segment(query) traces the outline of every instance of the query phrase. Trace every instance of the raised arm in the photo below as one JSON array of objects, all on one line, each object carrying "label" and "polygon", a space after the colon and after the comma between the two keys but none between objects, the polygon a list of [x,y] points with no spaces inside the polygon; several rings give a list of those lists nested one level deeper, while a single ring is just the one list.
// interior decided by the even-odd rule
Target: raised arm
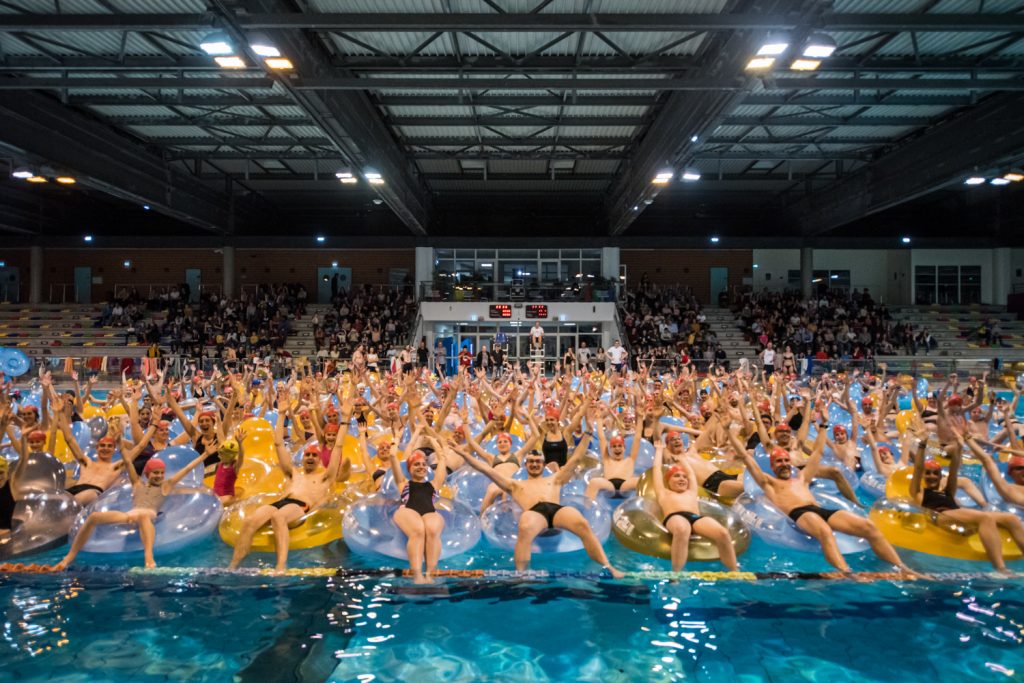
[{"label": "raised arm", "polygon": [[287,416],[291,414],[290,408],[286,410],[281,408],[279,399],[278,406],[278,414],[275,423],[275,449],[278,460],[278,464],[284,475],[290,478],[293,472],[290,454],[284,442],[284,423]]},{"label": "raised arm", "polygon": [[469,457],[464,458],[466,463],[489,478],[500,488],[507,493],[511,493],[516,485],[513,480],[501,474],[495,470],[490,465],[475,457],[471,454],[467,454]]},{"label": "raised arm", "polygon": [[824,427],[819,427],[817,435],[807,463],[803,471],[803,475],[808,482],[817,476],[821,458],[824,451],[827,431]]},{"label": "raised arm", "polygon": [[770,485],[770,479],[761,469],[752,455],[750,454],[739,440],[738,435],[738,430],[729,429],[729,442],[735,453],[744,463],[746,468],[746,472],[750,474],[755,483],[764,491]]},{"label": "raised arm", "polygon": [[663,472],[663,464],[664,444],[660,439],[656,442],[654,459],[652,469],[652,474],[651,481],[655,492],[656,500],[660,500],[665,491]]},{"label": "raised arm", "polygon": [[[196,467],[202,464],[206,455],[201,454],[191,461],[184,467],[169,478],[164,483],[165,491],[175,486]],[[129,467],[128,470],[131,471],[135,468]]]}]

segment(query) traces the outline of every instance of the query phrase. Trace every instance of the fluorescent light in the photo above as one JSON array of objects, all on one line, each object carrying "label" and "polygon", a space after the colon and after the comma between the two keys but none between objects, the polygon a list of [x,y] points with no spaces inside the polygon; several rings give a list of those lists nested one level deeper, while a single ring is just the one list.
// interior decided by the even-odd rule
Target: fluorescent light
[{"label": "fluorescent light", "polygon": [[912,239],[908,236],[903,236],[901,240],[903,244],[910,244]]},{"label": "fluorescent light", "polygon": [[776,61],[774,57],[753,57],[747,64],[745,68],[748,70],[763,70],[770,69]]},{"label": "fluorescent light", "polygon": [[67,185],[72,185],[76,183],[76,179],[74,177],[66,176],[59,176],[55,178],[57,183]]},{"label": "fluorescent light", "polygon": [[32,177],[35,175],[33,171],[26,167],[19,167],[14,170],[11,175],[15,178],[22,179],[27,179]]},{"label": "fluorescent light", "polygon": [[756,264],[756,263],[751,266],[755,269],[757,269],[759,268],[759,264]]},{"label": "fluorescent light", "polygon": [[1004,175],[1003,178],[1009,181],[1014,182],[1019,182],[1024,180],[1024,174],[1019,173],[1015,172],[1011,172]]},{"label": "fluorescent light", "polygon": [[86,242],[91,242],[93,241],[93,237],[94,236],[86,234],[88,235],[84,235],[83,240]]},{"label": "fluorescent light", "polygon": [[650,181],[654,184],[663,185],[668,183],[674,176],[674,171],[670,169],[663,169],[657,173],[655,177]]},{"label": "fluorescent light", "polygon": [[129,269],[131,266],[131,262],[130,260],[127,260],[123,261],[123,266],[125,269]]},{"label": "fluorescent light", "polygon": [[493,267],[493,263],[488,263],[490,262],[486,263],[482,263],[481,262],[480,267],[485,268],[491,268]]},{"label": "fluorescent light", "polygon": [[836,274],[832,274],[831,276],[830,274],[830,279],[835,280],[836,280],[840,277]]},{"label": "fluorescent light", "polygon": [[24,179],[28,182],[41,184],[48,182],[46,178],[42,176],[35,176],[35,175]]},{"label": "fluorescent light", "polygon": [[719,243],[720,239],[718,236],[712,236],[709,240],[713,243]]},{"label": "fluorescent light", "polygon": [[249,36],[249,46],[256,55],[266,58],[274,58],[282,56],[280,50],[270,41],[269,37],[263,34],[255,34]]},{"label": "fluorescent light", "polygon": [[1002,177],[994,178],[989,181],[991,185],[998,186],[1008,185],[1012,181]]},{"label": "fluorescent light", "polygon": [[813,71],[818,69],[821,64],[820,60],[797,58],[791,63],[790,68],[791,70],[800,71]]},{"label": "fluorescent light", "polygon": [[783,54],[789,47],[789,39],[786,35],[777,33],[770,33],[758,50],[757,56],[777,56]]},{"label": "fluorescent light", "polygon": [[316,240],[318,243],[322,243],[325,242],[325,237],[323,236],[316,236]]},{"label": "fluorescent light", "polygon": [[331,263],[332,268],[337,268],[339,264],[338,261],[332,261],[332,265]]},{"label": "fluorescent light", "polygon": [[238,69],[247,67],[245,61],[240,57],[231,55],[233,56],[221,56],[215,57],[215,62],[223,68],[232,69]]},{"label": "fluorescent light", "polygon": [[804,57],[822,59],[830,57],[836,49],[836,42],[830,35],[818,33],[811,36],[805,45],[802,53]]},{"label": "fluorescent light", "polygon": [[382,176],[377,170],[368,169],[364,172],[364,176],[370,185],[380,185],[384,184],[384,180]]},{"label": "fluorescent light", "polygon": [[695,134],[691,136],[690,141],[693,143],[697,143],[699,138],[699,136]]},{"label": "fluorescent light", "polygon": [[151,210],[151,206],[147,204],[143,204],[145,205],[142,205],[143,210],[147,211]]},{"label": "fluorescent light", "polygon": [[276,58],[269,58],[264,60],[268,68],[275,70],[292,70],[294,67],[293,63],[287,58],[280,57]]},{"label": "fluorescent light", "polygon": [[822,281],[822,278],[815,278],[810,281],[813,283],[818,283]]},{"label": "fluorescent light", "polygon": [[211,56],[224,55],[230,55],[234,53],[234,49],[228,36],[225,33],[219,32],[207,36],[200,42],[200,48],[206,53]]},{"label": "fluorescent light", "polygon": [[701,173],[699,169],[691,167],[684,170],[681,176],[682,180],[686,182],[693,182],[701,179]]},{"label": "fluorescent light", "polygon": [[974,176],[967,178],[964,182],[964,184],[973,186],[974,185],[979,185],[985,183],[985,178],[981,177]]},{"label": "fluorescent light", "polygon": [[358,182],[358,178],[348,169],[342,169],[335,174],[341,183],[346,184],[354,184]]}]

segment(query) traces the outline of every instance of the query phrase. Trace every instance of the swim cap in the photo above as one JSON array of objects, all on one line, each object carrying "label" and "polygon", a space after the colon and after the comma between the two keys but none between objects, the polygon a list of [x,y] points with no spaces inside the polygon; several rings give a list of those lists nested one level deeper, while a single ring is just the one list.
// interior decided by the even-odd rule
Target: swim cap
[{"label": "swim cap", "polygon": [[711,413],[712,409],[710,405],[706,402],[700,404],[699,409],[702,415]]},{"label": "swim cap", "polygon": [[147,461],[143,469],[143,474],[147,476],[154,470],[165,470],[166,466],[164,462],[157,458],[152,458]]},{"label": "swim cap", "polygon": [[769,413],[771,409],[770,402],[765,400],[758,403],[757,405],[759,413]]},{"label": "swim cap", "polygon": [[681,434],[679,431],[671,430],[666,433],[665,437],[666,441],[681,438]]},{"label": "swim cap", "polygon": [[160,429],[169,429],[171,425],[170,421],[162,420],[155,425]]},{"label": "swim cap", "polygon": [[320,451],[320,447],[316,444],[309,444],[304,447],[303,454],[305,455],[310,454],[314,454],[319,455]]},{"label": "swim cap", "polygon": [[681,472],[685,473],[685,469],[682,465],[678,464],[673,464],[669,469],[665,471],[664,476],[664,481],[667,486],[669,481],[676,473]]},{"label": "swim cap", "polygon": [[892,451],[891,450],[888,446],[882,445],[877,447],[880,454],[884,452],[885,453],[889,454],[890,456],[892,455]]},{"label": "swim cap", "polygon": [[925,469],[937,470],[941,471],[942,467],[941,464],[934,460],[930,459],[923,464]]},{"label": "swim cap", "polygon": [[560,417],[560,411],[554,408],[550,408],[545,411],[545,419],[553,419],[558,420]]},{"label": "swim cap", "polygon": [[949,398],[947,402],[947,406],[952,407],[963,407],[963,399],[958,395],[954,394]]},{"label": "swim cap", "polygon": [[220,446],[219,453],[224,454],[237,455],[239,451],[239,443],[234,438],[228,438]]},{"label": "swim cap", "polygon": [[873,402],[871,396],[866,396],[862,398],[861,403],[862,407],[866,409],[873,407]]},{"label": "swim cap", "polygon": [[26,405],[28,406],[23,406],[19,408],[19,413],[25,413],[30,412],[38,414],[39,410],[33,405]]},{"label": "swim cap", "polygon": [[33,430],[27,435],[27,440],[34,441],[45,440],[47,435],[46,432],[39,430]]},{"label": "swim cap", "polygon": [[782,448],[776,447],[771,451],[770,458],[770,465],[774,468],[778,460],[785,458],[789,459],[790,454],[787,450]]},{"label": "swim cap", "polygon": [[335,434],[339,432],[339,426],[336,424],[328,424],[325,428],[325,434]]},{"label": "swim cap", "polygon": [[107,436],[98,440],[97,444],[103,444],[116,445],[116,442],[114,438]]},{"label": "swim cap", "polygon": [[512,442],[512,438],[510,434],[506,432],[501,432],[496,437],[496,441],[506,440],[510,443]]},{"label": "swim cap", "polygon": [[613,445],[620,444],[624,445],[624,438],[620,435],[614,435],[608,442]]},{"label": "swim cap", "polygon": [[211,419],[215,420],[217,416],[215,412],[207,410],[200,413],[199,418],[207,417]]},{"label": "swim cap", "polygon": [[425,453],[421,450],[416,450],[407,458],[407,466],[411,466],[415,461],[421,460],[426,461],[426,457]]},{"label": "swim cap", "polygon": [[847,429],[842,425],[833,425],[832,430],[833,438],[836,438],[840,434],[847,435]]},{"label": "swim cap", "polygon": [[775,425],[775,432],[785,432],[790,433],[792,430],[788,423],[782,422],[784,423],[779,423]]},{"label": "swim cap", "polygon": [[1007,465],[1008,467],[1008,471],[1018,468],[1024,468],[1024,456],[1014,455],[1009,458]]}]

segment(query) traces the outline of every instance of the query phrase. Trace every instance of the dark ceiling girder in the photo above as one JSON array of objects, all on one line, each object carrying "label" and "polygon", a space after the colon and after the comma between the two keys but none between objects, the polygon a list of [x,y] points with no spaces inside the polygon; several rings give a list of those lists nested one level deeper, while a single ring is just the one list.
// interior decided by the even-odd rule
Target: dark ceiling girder
[{"label": "dark ceiling girder", "polygon": [[[494,90],[560,91],[575,92],[592,90],[696,91],[742,91],[744,80],[739,77],[712,79],[688,78],[637,78],[633,79],[592,77],[570,78],[501,78],[497,77],[465,78],[438,76],[423,78],[400,77],[396,78],[324,76],[288,79],[289,87],[302,91],[445,90],[467,92]],[[938,79],[884,78],[784,77],[765,78],[765,90],[772,91],[812,90],[935,90],[987,92],[996,91],[1024,91],[1024,78],[948,78]],[[17,77],[0,79],[0,90],[77,89],[175,90],[180,89],[238,90],[271,88],[272,80],[265,78],[224,77],[220,78],[137,78],[125,76],[108,78],[63,77]]]},{"label": "dark ceiling girder", "polygon": [[[707,14],[675,14],[445,13],[376,13],[279,13],[238,15],[234,20],[244,29],[299,29],[394,32],[480,31],[509,32],[533,31],[636,32],[716,31],[721,30],[792,30],[806,25],[803,17],[769,13]],[[824,13],[815,28],[838,31],[921,32],[1024,32],[1024,16],[1017,14],[980,13],[976,14],[842,14]],[[199,30],[218,28],[222,19],[214,14],[149,14],[145,13],[57,14],[0,14],[0,31],[81,30]]]},{"label": "dark ceiling girder", "polygon": [[789,208],[805,235],[816,235],[909,201],[959,180],[972,173],[985,173],[1024,151],[1024,94],[1007,93],[995,96],[957,117],[938,125],[863,168],[820,190],[794,202]]},{"label": "dark ceiling girder", "polygon": [[[828,125],[833,126],[926,126],[932,121],[929,117],[895,116],[832,117],[826,111],[819,114],[767,116],[727,116],[720,124],[726,126],[746,126],[799,127]],[[538,127],[555,122],[554,116],[516,114],[509,116],[486,116],[477,118],[458,116],[445,117],[439,116],[392,116],[387,119],[390,124],[402,126],[460,127],[478,125],[505,127]],[[561,118],[559,125],[572,127],[589,126],[638,126],[644,124],[645,118],[636,116],[580,116]],[[186,125],[180,118],[175,125]]]},{"label": "dark ceiling girder", "polygon": [[[281,84],[328,137],[338,150],[358,168],[351,169],[357,172],[372,168],[384,175],[385,183],[374,190],[400,220],[415,234],[426,235],[432,219],[430,195],[416,174],[417,170],[395,141],[389,128],[382,122],[378,109],[364,92],[340,92],[318,92],[298,89],[290,75],[278,74]],[[270,39],[295,64],[295,73],[310,78],[334,79],[344,74],[330,64],[330,56],[314,36],[300,31],[270,31]],[[280,0],[245,0],[244,7],[251,13],[266,11],[278,12],[291,10],[291,4]],[[303,13],[282,15],[301,19]],[[359,79],[341,77],[340,80],[355,81]]]},{"label": "dark ceiling girder", "polygon": [[130,201],[148,204],[157,211],[211,231],[221,232],[229,226],[228,201],[222,194],[191,178],[170,168],[164,160],[143,149],[132,141],[111,131],[108,127],[71,110],[44,95],[32,93],[0,93],[0,143],[74,174],[82,184]]}]

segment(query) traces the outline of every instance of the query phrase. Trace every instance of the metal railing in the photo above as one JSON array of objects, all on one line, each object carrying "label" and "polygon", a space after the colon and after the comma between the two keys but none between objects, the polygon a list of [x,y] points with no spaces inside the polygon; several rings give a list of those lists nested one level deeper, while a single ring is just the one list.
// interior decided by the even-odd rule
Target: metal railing
[{"label": "metal railing", "polygon": [[559,283],[514,285],[507,283],[460,283],[454,280],[446,280],[424,281],[419,283],[418,298],[423,301],[509,301],[513,300],[534,301],[568,301],[581,302],[604,301],[617,301],[619,290],[618,284],[613,283],[602,289],[590,283],[580,285]]},{"label": "metal railing", "polygon": [[48,303],[53,304],[77,303],[76,290],[76,285],[73,283],[60,284],[56,283],[50,283],[49,288]]}]

